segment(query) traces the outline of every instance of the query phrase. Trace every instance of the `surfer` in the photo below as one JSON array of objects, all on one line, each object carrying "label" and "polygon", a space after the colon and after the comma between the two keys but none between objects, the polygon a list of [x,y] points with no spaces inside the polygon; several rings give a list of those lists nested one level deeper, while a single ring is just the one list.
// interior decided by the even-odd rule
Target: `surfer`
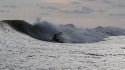
[{"label": "surfer", "polygon": [[61,32],[57,34],[54,34],[54,35],[51,41],[63,43],[63,41],[60,36],[61,36],[62,32]]}]

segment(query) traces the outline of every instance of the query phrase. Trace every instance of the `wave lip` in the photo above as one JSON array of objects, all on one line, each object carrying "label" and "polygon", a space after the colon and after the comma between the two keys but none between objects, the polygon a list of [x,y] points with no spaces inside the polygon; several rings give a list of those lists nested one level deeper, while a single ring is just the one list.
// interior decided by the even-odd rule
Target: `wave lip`
[{"label": "wave lip", "polygon": [[2,23],[3,21],[4,25],[6,24],[13,28],[15,30],[24,34],[29,35],[29,36],[39,40],[47,41],[52,42],[68,43],[89,43],[103,41],[105,37],[106,38],[110,36],[116,36],[125,35],[125,29],[118,28],[114,27],[101,27],[101,26],[94,28],[87,29],[79,28],[75,27],[73,24],[61,25],[55,25],[45,21],[41,22],[36,22],[38,23],[31,24],[23,20],[3,20]]}]

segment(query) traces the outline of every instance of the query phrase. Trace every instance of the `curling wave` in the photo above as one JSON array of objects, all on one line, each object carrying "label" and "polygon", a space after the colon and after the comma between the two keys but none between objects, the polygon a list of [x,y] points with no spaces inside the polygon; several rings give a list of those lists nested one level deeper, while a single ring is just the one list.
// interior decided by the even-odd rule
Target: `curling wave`
[{"label": "curling wave", "polygon": [[2,22],[9,25],[11,27],[17,31],[30,36],[30,37],[34,37],[33,38],[45,41],[55,42],[66,43],[87,43],[98,42],[104,40],[104,38],[106,38],[110,36],[114,36],[125,35],[125,29],[118,28],[112,27],[101,27],[101,26],[94,28],[87,29],[79,28],[75,27],[73,24],[61,25],[56,25],[46,22],[46,21],[34,23],[33,25],[23,20],[3,20]]}]

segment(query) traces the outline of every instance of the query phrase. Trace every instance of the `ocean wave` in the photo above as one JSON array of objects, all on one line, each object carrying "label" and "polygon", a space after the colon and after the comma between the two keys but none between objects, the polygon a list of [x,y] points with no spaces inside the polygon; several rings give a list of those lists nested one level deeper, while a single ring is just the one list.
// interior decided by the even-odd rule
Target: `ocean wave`
[{"label": "ocean wave", "polygon": [[39,22],[32,24],[29,23],[23,20],[3,20],[2,23],[9,25],[11,27],[15,30],[22,33],[27,35],[31,37],[39,40],[52,42],[67,43],[89,43],[103,41],[105,37],[106,38],[110,36],[116,36],[125,35],[125,29],[118,28],[114,27],[101,27],[101,26],[94,28],[85,29],[76,27],[72,24],[62,25],[57,25],[47,22],[48,21]]}]

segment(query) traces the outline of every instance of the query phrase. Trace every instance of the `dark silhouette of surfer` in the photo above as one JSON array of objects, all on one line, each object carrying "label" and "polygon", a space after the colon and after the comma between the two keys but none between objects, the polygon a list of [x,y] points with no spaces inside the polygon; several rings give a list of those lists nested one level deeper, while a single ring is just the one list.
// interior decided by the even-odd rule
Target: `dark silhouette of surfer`
[{"label": "dark silhouette of surfer", "polygon": [[64,42],[62,38],[61,39],[62,32],[61,32],[57,34],[54,34],[53,39],[52,37],[52,41],[62,43]]}]

